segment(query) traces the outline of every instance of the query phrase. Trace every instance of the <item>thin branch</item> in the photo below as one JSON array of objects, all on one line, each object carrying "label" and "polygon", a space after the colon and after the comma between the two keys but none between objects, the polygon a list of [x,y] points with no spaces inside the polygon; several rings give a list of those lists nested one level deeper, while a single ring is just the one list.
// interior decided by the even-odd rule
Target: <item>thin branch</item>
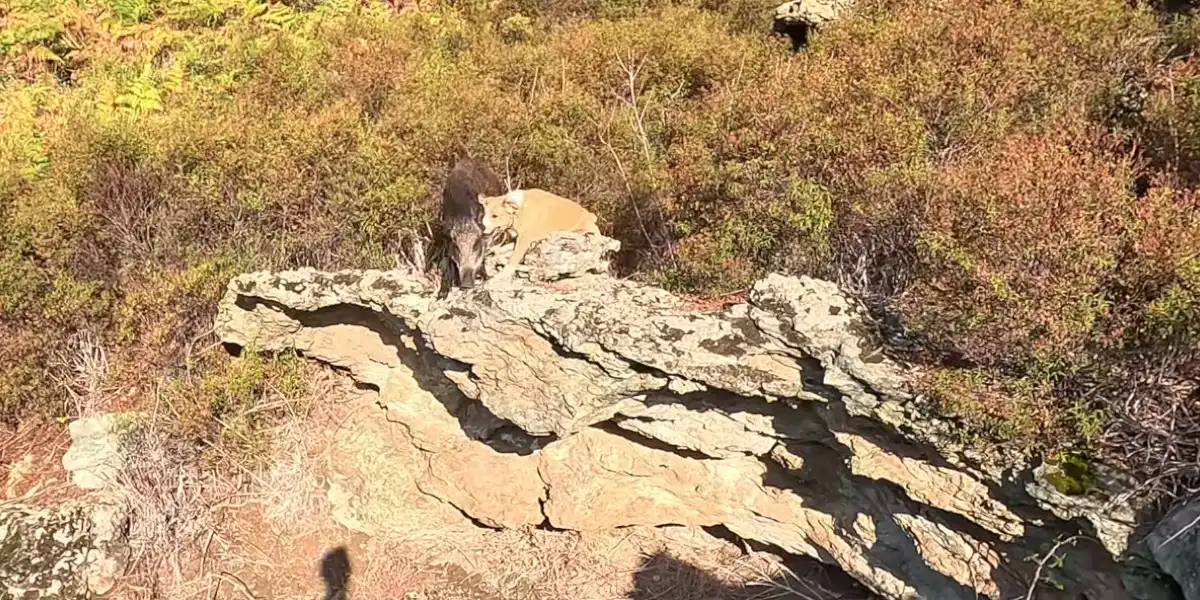
[{"label": "thin branch", "polygon": [[1195,526],[1200,522],[1200,515],[1197,515],[1197,517],[1183,527],[1177,532],[1161,543],[1158,547],[1160,549],[1175,540]]},{"label": "thin branch", "polygon": [[634,66],[632,57],[628,60],[618,59],[618,64],[626,74],[627,98],[619,98],[630,107],[633,117],[634,126],[637,132],[647,166],[651,166],[653,162],[653,155],[645,125],[645,108],[639,100],[638,85],[638,77],[645,63],[645,59],[639,59]]},{"label": "thin branch", "polygon": [[228,572],[223,571],[218,574],[219,578],[223,580],[228,581],[241,591],[245,596],[251,600],[258,600],[258,598],[250,591],[248,586],[238,577]]},{"label": "thin branch", "polygon": [[1085,538],[1080,535],[1073,535],[1056,543],[1045,556],[1041,559],[1036,570],[1031,584],[1025,597],[1025,600],[1033,600],[1034,594],[1041,579],[1041,575],[1044,569],[1059,548],[1069,543],[1073,544],[1076,540]]}]

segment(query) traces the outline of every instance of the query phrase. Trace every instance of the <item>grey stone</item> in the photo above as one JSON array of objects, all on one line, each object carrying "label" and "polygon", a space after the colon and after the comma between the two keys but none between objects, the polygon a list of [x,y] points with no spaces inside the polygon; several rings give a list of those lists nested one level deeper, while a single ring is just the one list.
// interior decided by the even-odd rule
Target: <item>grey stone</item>
[{"label": "grey stone", "polygon": [[1177,584],[1185,600],[1200,600],[1200,501],[1194,501],[1183,505],[1161,520],[1148,537],[1146,543],[1150,554],[1163,572]]},{"label": "grey stone", "polygon": [[775,10],[774,17],[777,21],[789,23],[796,23],[800,22],[815,26],[819,26],[835,20],[855,4],[854,0],[794,0],[778,5]]},{"label": "grey stone", "polygon": [[1092,524],[1100,541],[1112,555],[1117,556],[1126,552],[1129,539],[1136,525],[1136,517],[1133,507],[1126,499],[1126,492],[1134,488],[1134,482],[1127,476],[1101,464],[1091,465],[1095,472],[1095,486],[1084,495],[1067,495],[1056,490],[1046,479],[1047,472],[1052,468],[1044,463],[1032,471],[1033,477],[1026,485],[1026,492],[1045,508],[1064,520],[1084,518]]},{"label": "grey stone", "polygon": [[1161,568],[1149,555],[1144,543],[1136,544],[1129,556],[1125,557],[1122,575],[1122,581],[1125,588],[1134,600],[1185,600],[1178,585],[1170,576],[1163,572]]},{"label": "grey stone", "polygon": [[617,426],[669,444],[676,447],[699,452],[714,458],[729,458],[748,455],[760,456],[769,453],[778,441],[773,437],[754,432],[745,425],[730,417],[719,412],[694,410],[682,404],[659,404],[647,406],[638,404],[622,409],[620,414],[630,418],[617,420]]},{"label": "grey stone", "polygon": [[[530,281],[547,282],[590,274],[603,274],[609,272],[612,257],[620,250],[620,242],[603,236],[566,232],[557,232],[534,244],[533,249],[517,267],[517,272]],[[515,247],[515,242],[494,246],[485,263],[490,274],[498,273],[507,263]]]},{"label": "grey stone", "polygon": [[136,424],[140,416],[132,413],[122,414],[111,414],[105,413],[72,421],[68,427],[72,443],[62,458],[63,467],[71,474],[72,482],[78,487],[88,490],[99,490],[110,486],[124,466],[125,457],[122,451],[122,439]]},{"label": "grey stone", "polygon": [[128,513],[124,506],[107,500],[88,499],[51,509],[22,505],[0,506],[0,597],[25,600],[39,598],[82,599],[94,594],[104,594],[110,590],[128,558],[126,539]]}]

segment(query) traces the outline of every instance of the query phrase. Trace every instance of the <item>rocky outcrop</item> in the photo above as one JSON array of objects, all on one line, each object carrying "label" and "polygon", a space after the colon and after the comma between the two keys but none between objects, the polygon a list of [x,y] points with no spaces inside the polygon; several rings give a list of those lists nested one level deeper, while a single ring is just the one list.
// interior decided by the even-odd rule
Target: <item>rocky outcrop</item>
[{"label": "rocky outcrop", "polygon": [[91,501],[71,503],[53,510],[23,505],[0,505],[0,597],[25,600],[86,598],[94,594],[103,594],[109,591],[121,569],[128,549],[124,542],[128,515],[121,505]]},{"label": "rocky outcrop", "polygon": [[803,23],[809,26],[818,27],[836,19],[855,4],[854,0],[792,0],[781,4],[775,8],[774,17],[776,21],[791,24]]},{"label": "rocky outcrop", "polygon": [[[37,494],[0,504],[0,599],[81,599],[108,592],[128,562],[130,551],[128,532],[130,524],[130,507],[119,496],[106,489],[116,481],[126,459],[120,439],[134,421],[132,415],[102,414],[73,421],[69,427],[71,444],[61,461],[76,487],[92,493],[52,507],[24,503]],[[19,467],[9,474],[9,484],[24,478]]]},{"label": "rocky outcrop", "polygon": [[372,390],[363,406],[340,427],[330,466],[330,499],[342,524],[375,535],[407,535],[480,525],[508,528],[537,525],[585,531],[635,525],[723,526],[743,537],[837,565],[887,598],[1024,598],[1036,569],[1036,558],[1063,536],[1103,534],[1108,543],[1064,545],[1054,567],[1043,570],[1038,598],[1127,599],[1115,560],[1133,524],[1103,507],[1121,488],[1093,492],[1086,502],[1059,494],[1017,459],[987,467],[952,444],[951,425],[930,416],[922,400],[907,388],[908,373],[875,343],[858,305],[827,281],[772,275],[755,284],[747,302],[709,313],[691,310],[664,290],[604,275],[613,240],[564,233],[533,248],[519,277],[496,280],[438,302],[427,279],[405,271],[298,271],[247,273],[231,281],[217,318],[217,332],[227,344],[260,351],[294,350],[343,370]]},{"label": "rocky outcrop", "polygon": [[839,18],[855,4],[855,0],[792,0],[779,5],[775,8],[772,24],[772,30],[775,34],[790,37],[794,52],[807,45],[811,30],[815,30]]}]

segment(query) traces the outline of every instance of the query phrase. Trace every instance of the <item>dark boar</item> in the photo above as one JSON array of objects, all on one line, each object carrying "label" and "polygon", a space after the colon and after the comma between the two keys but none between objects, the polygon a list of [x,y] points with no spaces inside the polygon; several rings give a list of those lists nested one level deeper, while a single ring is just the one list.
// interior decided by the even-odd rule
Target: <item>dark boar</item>
[{"label": "dark boar", "polygon": [[483,263],[487,248],[483,223],[484,209],[481,197],[503,194],[505,189],[498,177],[482,162],[469,158],[459,158],[448,176],[444,189],[440,222],[443,234],[447,241],[445,257],[442,264],[444,294],[456,281],[459,288],[470,289],[475,285],[477,277],[484,274]]}]

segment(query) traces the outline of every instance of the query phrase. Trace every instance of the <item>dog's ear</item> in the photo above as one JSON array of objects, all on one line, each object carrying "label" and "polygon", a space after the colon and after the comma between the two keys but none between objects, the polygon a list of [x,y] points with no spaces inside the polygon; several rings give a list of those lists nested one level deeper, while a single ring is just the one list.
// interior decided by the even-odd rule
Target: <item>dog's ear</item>
[{"label": "dog's ear", "polygon": [[482,206],[486,207],[487,201],[486,203],[487,198],[484,194],[480,193],[477,199],[479,204]]},{"label": "dog's ear", "polygon": [[505,203],[519,210],[524,203],[525,199],[524,191],[519,189],[515,190],[512,190],[507,193],[505,197]]}]

